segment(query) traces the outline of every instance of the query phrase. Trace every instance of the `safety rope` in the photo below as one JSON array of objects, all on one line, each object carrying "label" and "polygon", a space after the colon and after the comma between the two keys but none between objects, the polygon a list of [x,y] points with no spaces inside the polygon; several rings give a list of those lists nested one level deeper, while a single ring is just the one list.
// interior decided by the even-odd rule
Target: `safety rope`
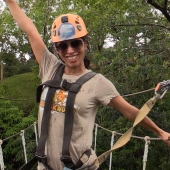
[{"label": "safety rope", "polygon": [[[141,94],[155,90],[155,88],[150,88],[152,89],[145,90],[138,92],[125,95],[121,95],[124,97],[127,97],[136,95]],[[4,97],[0,97],[0,100],[4,100],[17,101],[26,101],[31,100],[36,98],[34,97],[33,97],[25,99],[12,99]],[[166,81],[164,81],[160,83],[160,85],[168,87],[166,86],[168,86],[170,82],[169,83],[170,80]]]},{"label": "safety rope", "polygon": [[[114,140],[115,135],[119,135],[121,136],[124,134],[120,133],[115,132],[117,131],[112,131],[107,129],[103,127],[98,125],[99,124],[95,124],[96,128],[95,126],[95,138],[97,138],[97,136],[98,128],[104,129],[103,130],[111,133],[112,134],[111,139],[111,147],[113,146]],[[5,168],[3,160],[3,154],[1,153],[2,149],[1,151],[1,146],[4,140],[5,141],[9,140],[9,139],[22,134],[23,132],[22,130],[21,132],[11,136],[12,137],[9,137],[3,140],[0,140],[0,165],[2,170],[5,170],[2,168]],[[142,140],[146,140],[145,139],[144,137],[134,136],[133,135],[130,137]],[[34,125],[34,127],[37,122],[33,122],[35,123],[29,126],[29,127],[24,130],[24,132]],[[110,158],[109,170],[111,170],[112,163],[112,159]],[[150,138],[149,140],[151,141],[152,140],[162,140],[159,138]],[[146,146],[146,143],[145,146],[145,150],[144,154],[147,155],[148,150]],[[97,144],[97,139],[96,140],[95,144],[96,143],[94,148],[96,148]],[[24,147],[25,145],[24,138],[23,140],[22,138],[23,142]],[[26,153],[24,150],[24,154],[26,158]],[[144,156],[145,160],[147,160],[146,158],[148,157]],[[27,161],[25,157],[25,162]]]},{"label": "safety rope", "polygon": [[37,122],[34,122],[34,130],[36,141],[36,145],[38,145],[38,138],[37,127],[36,126]]},{"label": "safety rope", "polygon": [[[149,136],[141,137],[132,135],[131,137],[137,139],[146,141],[145,142],[145,144],[143,158],[143,170],[146,170],[146,165],[148,156],[149,146],[149,145],[151,141],[162,140],[159,138],[150,138]],[[122,136],[124,134],[120,133],[115,132],[117,131],[112,131],[107,129],[103,127],[98,125],[99,124],[95,124],[95,133],[94,137],[95,135],[95,138],[97,138],[97,134],[98,130],[96,130],[97,129],[99,128],[110,133],[112,133],[111,140],[111,148],[113,147],[114,141],[115,136],[118,135]],[[110,155],[109,170],[112,170],[112,154],[113,154],[111,151]],[[95,147],[96,149],[96,145],[95,143]],[[94,140],[96,141],[96,139]]]},{"label": "safety rope", "polygon": [[147,101],[144,105],[140,110],[137,116],[136,117],[136,118],[132,127],[122,135],[110,150],[106,152],[99,156],[95,163],[96,165],[97,166],[103,163],[111,152],[114,150],[119,148],[125,145],[130,139],[134,128],[137,124],[141,122],[149,112],[152,107],[153,107],[156,102],[160,97],[160,95],[156,95],[156,96]]},{"label": "safety rope", "polygon": [[3,142],[4,141],[0,140],[0,169],[3,170],[5,169],[3,157],[2,147],[1,146]]},{"label": "safety rope", "polygon": [[27,155],[26,148],[25,135],[24,136],[25,131],[23,130],[21,130],[21,134],[19,135],[21,135],[23,147],[24,151],[25,163],[27,163]]},{"label": "safety rope", "polygon": [[[138,92],[125,95],[121,95],[124,97],[128,97],[131,96],[145,93],[151,91],[155,90],[155,88],[152,88],[150,89]],[[25,101],[34,99],[37,97],[33,97],[25,99],[12,99],[4,97],[0,97],[0,100],[4,100],[17,101]]]},{"label": "safety rope", "polygon": [[[134,121],[133,126],[122,135],[113,146],[112,148],[101,155],[95,160],[95,166],[98,167],[103,163],[110,154],[113,151],[123,146],[129,141],[132,136],[132,134],[134,127],[140,123],[147,115],[155,104],[157,100],[163,98],[163,97],[170,88],[170,80],[168,80],[166,81],[161,82],[156,86],[155,91],[155,96],[148,100],[142,107],[139,111]],[[162,89],[163,93],[160,97],[160,94],[157,93],[158,90]]]},{"label": "safety rope", "polygon": [[[25,99],[13,99],[4,97],[0,97],[0,100],[4,100],[17,101],[26,101],[31,100],[36,98],[34,97],[33,97]],[[135,93],[128,94],[126,95],[122,95],[123,97],[127,97],[140,94],[145,93],[151,91],[152,91],[156,88],[152,88],[147,90],[146,90]]]},{"label": "safety rope", "polygon": [[[114,135],[118,135],[122,136],[123,134],[124,133],[120,133],[118,132],[109,130],[99,125],[95,123],[95,127],[97,125],[98,127],[108,132],[113,133],[113,132],[116,134]],[[136,139],[140,139],[142,140],[145,138],[133,135],[131,137]],[[159,138],[150,138],[150,140],[162,140]]]},{"label": "safety rope", "polygon": [[[4,142],[14,137],[22,134],[22,131],[20,131],[20,132],[10,136],[2,140],[2,142]],[[25,131],[31,128],[33,127],[31,126],[35,126],[33,125],[37,124],[37,121],[35,122],[25,129],[23,130]],[[36,131],[36,133],[37,133],[37,132]]]},{"label": "safety rope", "polygon": [[95,133],[94,146],[94,150],[96,153],[96,148],[97,138],[98,126],[98,124],[95,124]]},{"label": "safety rope", "polygon": [[155,90],[155,88],[151,88],[151,89],[146,90],[134,93],[125,95],[121,95],[124,97],[127,97],[140,94],[144,93]]},{"label": "safety rope", "polygon": [[150,137],[149,136],[145,136],[144,141],[145,139],[145,146],[143,158],[143,170],[146,170],[146,164],[148,156],[148,150],[150,142]]},{"label": "safety rope", "polygon": [[27,162],[27,158],[26,147],[25,137],[24,135],[25,131],[29,129],[33,126],[34,126],[34,128],[36,139],[36,144],[38,139],[37,138],[37,131],[35,125],[36,127],[37,121],[35,122],[31,125],[25,129],[20,131],[20,132],[13,135],[2,140],[0,140],[0,169],[3,170],[5,169],[3,155],[3,153],[1,145],[2,145],[4,141],[8,141],[8,140],[17,136],[20,135],[22,139],[23,148],[24,150],[25,162]]},{"label": "safety rope", "polygon": [[[112,132],[111,141],[111,148],[112,148],[114,143],[115,131]],[[109,170],[112,170],[112,152],[110,155],[110,159]]]}]

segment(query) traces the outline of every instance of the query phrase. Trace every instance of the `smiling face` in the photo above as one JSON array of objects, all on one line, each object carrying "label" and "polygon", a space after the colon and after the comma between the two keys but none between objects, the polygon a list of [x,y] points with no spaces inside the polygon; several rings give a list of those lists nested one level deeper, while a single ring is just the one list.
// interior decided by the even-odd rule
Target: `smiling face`
[{"label": "smiling face", "polygon": [[87,49],[87,44],[82,40],[84,39],[79,38],[77,39],[70,40],[66,41],[63,41],[59,43],[56,43],[56,47],[58,54],[62,60],[63,60],[66,65],[67,70],[76,70],[80,72],[82,69],[82,71],[85,70],[84,61],[85,52]]}]

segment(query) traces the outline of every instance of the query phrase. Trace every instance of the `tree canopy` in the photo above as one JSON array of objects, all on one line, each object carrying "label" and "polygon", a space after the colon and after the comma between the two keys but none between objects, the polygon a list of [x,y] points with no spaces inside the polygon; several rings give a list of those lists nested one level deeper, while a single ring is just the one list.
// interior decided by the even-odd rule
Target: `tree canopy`
[{"label": "tree canopy", "polygon": [[[95,71],[100,72],[114,83],[121,95],[130,94],[135,93],[153,88],[160,82],[164,80],[170,79],[170,50],[169,46],[170,38],[170,28],[169,24],[170,18],[170,1],[166,0],[117,0],[113,1],[105,0],[75,0],[71,1],[65,0],[60,1],[52,0],[30,1],[20,0],[19,3],[22,8],[35,24],[44,41],[49,49],[52,45],[50,38],[50,31],[53,20],[59,15],[65,13],[77,13],[84,19],[87,27],[91,50],[88,55],[92,62],[91,68]],[[19,61],[24,62],[26,54],[30,56],[30,60],[34,60],[34,56],[31,49],[26,35],[21,31],[13,20],[6,7],[0,17],[1,26],[0,29],[0,38],[1,52],[0,56],[6,59],[10,54],[11,60],[18,56]],[[137,169],[141,169],[142,165],[142,156],[143,144],[136,140],[132,140],[129,144],[118,152],[114,152],[113,165],[113,169],[125,169],[129,170]],[[130,127],[131,123],[124,118],[116,111],[107,107],[101,107],[98,112],[96,122],[107,128],[121,132],[125,132]],[[169,151],[163,142],[152,142],[151,147],[151,152],[147,167],[151,170],[155,168],[167,170],[170,168],[170,163],[168,159]],[[169,93],[154,106],[149,116],[162,128],[168,131],[170,128],[170,116]],[[154,95],[154,91],[124,98],[129,102],[139,108],[151,97]],[[148,135],[152,136],[154,134],[145,130],[137,127],[134,132],[137,135],[143,136]],[[108,143],[103,143],[102,136],[99,142],[99,148],[97,154],[104,152],[108,146]],[[102,169],[108,169],[108,161],[102,165]],[[106,134],[101,133],[101,135],[105,135],[106,139],[111,138]],[[111,44],[115,44],[107,48],[105,46]]]}]

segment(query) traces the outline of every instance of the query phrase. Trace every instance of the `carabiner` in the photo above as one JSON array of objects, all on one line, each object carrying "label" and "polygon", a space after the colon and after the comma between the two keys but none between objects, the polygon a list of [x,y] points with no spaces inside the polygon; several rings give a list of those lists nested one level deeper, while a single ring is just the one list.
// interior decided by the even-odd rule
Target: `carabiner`
[{"label": "carabiner", "polygon": [[165,81],[165,80],[162,82],[158,83],[156,87],[155,88],[155,94],[157,94],[157,92],[160,88],[163,92],[163,93],[160,97],[161,100],[170,88],[170,80]]}]

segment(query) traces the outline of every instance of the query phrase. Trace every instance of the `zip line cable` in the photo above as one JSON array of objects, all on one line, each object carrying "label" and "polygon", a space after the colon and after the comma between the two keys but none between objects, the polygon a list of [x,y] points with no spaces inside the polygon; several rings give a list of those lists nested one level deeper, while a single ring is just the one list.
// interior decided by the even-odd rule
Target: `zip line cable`
[{"label": "zip line cable", "polygon": [[155,90],[155,88],[151,88],[151,89],[146,90],[134,93],[125,95],[121,95],[124,97],[126,97],[140,94],[144,93]]}]

